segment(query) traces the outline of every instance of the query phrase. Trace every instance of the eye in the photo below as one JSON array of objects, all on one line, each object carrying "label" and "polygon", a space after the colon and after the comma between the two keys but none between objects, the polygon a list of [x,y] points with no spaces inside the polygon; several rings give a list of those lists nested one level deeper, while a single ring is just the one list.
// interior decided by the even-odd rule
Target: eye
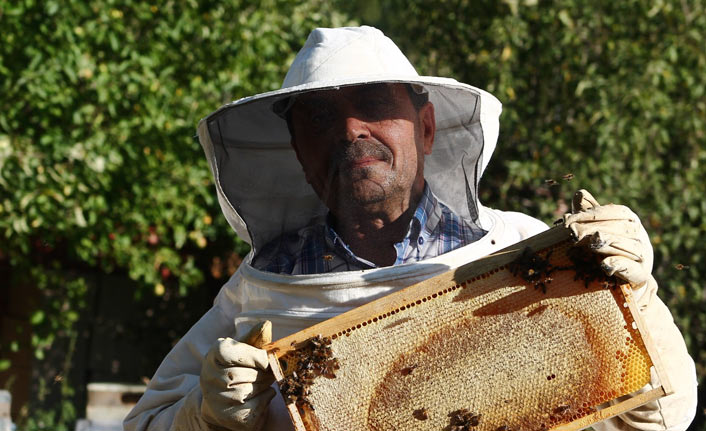
[{"label": "eye", "polygon": [[332,107],[328,106],[320,106],[311,110],[310,117],[309,115],[311,126],[317,130],[324,130],[332,124],[334,115],[334,111]]},{"label": "eye", "polygon": [[359,102],[358,107],[359,111],[364,114],[365,117],[371,120],[381,120],[390,116],[390,114],[394,112],[395,108],[393,101],[385,97],[378,95],[365,98]]}]

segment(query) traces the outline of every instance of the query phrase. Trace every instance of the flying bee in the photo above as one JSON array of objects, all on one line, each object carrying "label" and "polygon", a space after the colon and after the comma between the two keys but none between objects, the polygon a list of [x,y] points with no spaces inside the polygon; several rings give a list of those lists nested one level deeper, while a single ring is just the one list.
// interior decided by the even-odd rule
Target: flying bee
[{"label": "flying bee", "polygon": [[574,178],[574,174],[572,173],[568,173],[562,176],[563,181],[564,180],[569,181],[573,179]]}]

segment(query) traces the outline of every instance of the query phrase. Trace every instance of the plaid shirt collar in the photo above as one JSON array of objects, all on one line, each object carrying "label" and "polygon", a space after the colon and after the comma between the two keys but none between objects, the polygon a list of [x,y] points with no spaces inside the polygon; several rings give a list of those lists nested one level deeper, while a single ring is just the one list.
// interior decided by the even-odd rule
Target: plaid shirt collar
[{"label": "plaid shirt collar", "polygon": [[[257,268],[272,272],[294,274],[308,274],[369,269],[379,267],[375,264],[355,255],[332,227],[331,214],[325,218],[296,232],[284,235],[273,244],[268,245],[253,261],[253,265]],[[394,245],[397,256],[394,265],[418,261],[437,256],[474,241],[483,236],[485,232],[474,224],[462,219],[450,211],[450,209],[438,201],[426,183],[424,190],[409,226],[406,236],[399,242]]]},{"label": "plaid shirt collar", "polygon": [[[404,257],[408,254],[408,249],[418,244],[422,245],[432,235],[433,227],[437,225],[441,217],[440,213],[439,202],[432,193],[425,181],[425,186],[421,197],[409,226],[408,232],[404,239],[394,245],[397,252],[397,257],[394,265],[398,265],[410,260]],[[331,249],[337,249],[347,257],[347,260],[356,261],[368,268],[375,268],[379,266],[355,255],[346,244],[344,240],[338,235],[332,226],[332,215],[329,213],[326,219],[326,242]]]}]

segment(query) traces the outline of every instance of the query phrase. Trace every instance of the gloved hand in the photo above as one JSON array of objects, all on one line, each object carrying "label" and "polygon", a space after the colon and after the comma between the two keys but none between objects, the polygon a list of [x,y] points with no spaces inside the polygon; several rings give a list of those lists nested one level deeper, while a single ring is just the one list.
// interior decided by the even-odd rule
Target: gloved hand
[{"label": "gloved hand", "polygon": [[[597,431],[629,431],[652,430],[681,431],[687,428],[695,415],[697,400],[696,374],[694,364],[688,353],[683,338],[675,325],[668,309],[657,295],[657,284],[651,273],[653,261],[653,252],[647,233],[636,215],[625,206],[611,205],[600,206],[590,193],[580,189],[574,196],[572,203],[572,213],[563,216],[564,225],[570,229],[577,240],[585,243],[596,252],[606,256],[601,263],[607,274],[619,277],[626,281],[635,289],[640,288],[642,293],[636,295],[637,304],[648,331],[666,368],[674,393],[657,401],[652,401],[640,407],[591,426]],[[653,371],[650,383],[639,392],[651,389],[661,384]],[[622,397],[609,403],[614,404],[625,398]]]},{"label": "gloved hand", "polygon": [[572,213],[564,215],[563,219],[564,225],[570,229],[578,242],[586,243],[595,252],[606,256],[602,262],[602,266],[607,275],[614,275],[628,282],[634,290],[655,282],[651,275],[653,260],[653,251],[648,235],[636,214],[625,206],[609,204],[601,206],[590,193],[582,189],[575,193],[572,203]]},{"label": "gloved hand", "polygon": [[267,321],[254,328],[241,343],[230,338],[220,338],[207,354],[203,362],[200,377],[200,384],[202,395],[201,411],[202,419],[214,429],[220,430],[255,431],[261,429],[267,417],[267,411],[270,400],[276,395],[272,385],[274,377],[269,369],[267,353],[259,347],[271,341],[271,323]]}]

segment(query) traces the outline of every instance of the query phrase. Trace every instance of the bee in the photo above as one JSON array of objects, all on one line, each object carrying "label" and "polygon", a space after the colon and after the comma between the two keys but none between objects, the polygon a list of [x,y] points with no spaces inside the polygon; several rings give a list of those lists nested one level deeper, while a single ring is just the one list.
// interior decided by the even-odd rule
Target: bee
[{"label": "bee", "polygon": [[332,261],[333,259],[333,255],[329,254],[325,254],[324,256],[323,254],[323,259],[326,261]]},{"label": "bee", "polygon": [[564,180],[569,181],[573,179],[574,178],[574,174],[572,173],[568,173],[562,176],[563,181]]},{"label": "bee", "polygon": [[468,431],[469,428],[477,426],[480,422],[481,414],[477,414],[470,411],[464,408],[452,412],[447,415],[450,417],[450,426],[448,429],[451,431]]},{"label": "bee", "polygon": [[414,369],[418,367],[418,365],[416,364],[414,364],[407,367],[402,368],[400,371],[400,373],[404,376],[410,375],[414,370]]},{"label": "bee", "polygon": [[553,411],[558,414],[563,414],[567,412],[570,408],[570,405],[566,404],[563,404],[558,406]]},{"label": "bee", "polygon": [[674,265],[675,269],[680,270],[680,271],[685,269],[689,269],[690,267],[688,265],[680,264],[681,263]]},{"label": "bee", "polygon": [[556,180],[552,179],[547,179],[543,182],[548,186],[554,186],[558,184],[558,182]]},{"label": "bee", "polygon": [[605,289],[609,289],[613,290],[619,287],[619,283],[615,277],[609,277],[609,278],[601,282],[601,286]]},{"label": "bee", "polygon": [[424,420],[428,419],[429,416],[427,411],[426,408],[419,408],[421,409],[414,410],[413,415],[414,418],[420,420]]}]

